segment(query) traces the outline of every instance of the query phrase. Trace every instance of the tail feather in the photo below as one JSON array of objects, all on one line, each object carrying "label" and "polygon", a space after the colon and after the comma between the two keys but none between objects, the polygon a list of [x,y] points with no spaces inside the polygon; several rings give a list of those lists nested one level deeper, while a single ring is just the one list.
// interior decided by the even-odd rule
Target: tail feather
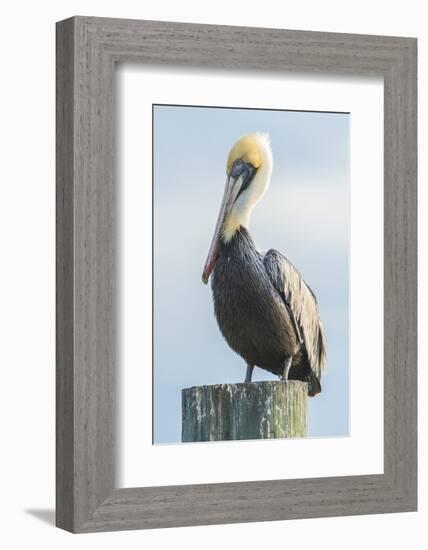
[{"label": "tail feather", "polygon": [[320,382],[318,378],[315,374],[314,372],[311,372],[307,378],[308,386],[308,395],[312,397],[316,395],[321,392],[321,386]]},{"label": "tail feather", "polygon": [[308,360],[307,355],[302,353],[294,358],[292,365],[289,372],[289,380],[300,380],[308,383],[308,395],[312,397],[320,393],[321,391],[321,386],[319,378],[311,368]]}]

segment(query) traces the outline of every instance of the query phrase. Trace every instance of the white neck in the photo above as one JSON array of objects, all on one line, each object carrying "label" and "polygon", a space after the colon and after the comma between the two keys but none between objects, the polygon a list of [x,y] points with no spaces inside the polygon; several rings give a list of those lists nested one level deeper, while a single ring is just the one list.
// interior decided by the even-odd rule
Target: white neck
[{"label": "white neck", "polygon": [[249,229],[249,225],[253,209],[263,196],[269,186],[272,172],[272,156],[269,149],[265,152],[265,157],[260,167],[256,173],[248,188],[243,191],[239,196],[225,221],[222,232],[222,238],[226,243],[230,241],[240,226]]}]

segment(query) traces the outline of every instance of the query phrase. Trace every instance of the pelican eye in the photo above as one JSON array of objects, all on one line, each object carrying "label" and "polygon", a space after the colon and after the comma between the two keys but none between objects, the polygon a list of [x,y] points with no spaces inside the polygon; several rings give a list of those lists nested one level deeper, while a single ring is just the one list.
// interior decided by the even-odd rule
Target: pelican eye
[{"label": "pelican eye", "polygon": [[236,179],[242,175],[245,180],[250,179],[255,175],[256,169],[251,163],[243,161],[242,159],[237,159],[233,164],[229,174]]},{"label": "pelican eye", "polygon": [[242,185],[239,192],[237,197],[248,187],[252,180],[256,172],[256,168],[250,163],[246,162],[241,159],[237,159],[233,164],[230,172],[230,176],[236,179],[242,176],[243,180]]},{"label": "pelican eye", "polygon": [[238,178],[246,168],[246,164],[243,160],[239,159],[237,159],[233,164],[231,170],[230,175],[235,178]]}]

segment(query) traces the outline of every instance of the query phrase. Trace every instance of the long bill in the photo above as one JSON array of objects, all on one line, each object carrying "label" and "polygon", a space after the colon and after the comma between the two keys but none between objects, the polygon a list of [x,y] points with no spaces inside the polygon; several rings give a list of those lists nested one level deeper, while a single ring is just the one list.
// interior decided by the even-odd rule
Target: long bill
[{"label": "long bill", "polygon": [[202,276],[202,280],[204,284],[208,283],[209,278],[219,254],[220,241],[222,229],[225,221],[231,210],[235,202],[241,188],[243,181],[243,176],[236,178],[229,176],[226,181],[224,193],[212,240],[207,258],[205,264]]}]

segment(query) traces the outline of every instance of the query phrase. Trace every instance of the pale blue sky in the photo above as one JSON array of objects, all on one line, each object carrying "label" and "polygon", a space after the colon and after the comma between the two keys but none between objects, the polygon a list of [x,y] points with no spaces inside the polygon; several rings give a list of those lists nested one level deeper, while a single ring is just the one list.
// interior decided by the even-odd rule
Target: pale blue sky
[{"label": "pale blue sky", "polygon": [[[320,395],[309,400],[309,436],[341,436],[348,434],[348,262],[349,228],[349,114],[330,113],[164,106],[154,106],[154,443],[175,443],[181,440],[181,389],[188,386],[244,381],[245,362],[227,346],[215,321],[210,287],[202,284],[201,274],[210,243],[224,187],[226,156],[232,144],[243,134],[256,131],[270,133],[274,163],[271,186],[253,214],[250,232],[260,250],[277,249],[295,264],[318,297],[326,336],[327,366]],[[271,374],[256,368],[253,380],[276,379]]]}]

